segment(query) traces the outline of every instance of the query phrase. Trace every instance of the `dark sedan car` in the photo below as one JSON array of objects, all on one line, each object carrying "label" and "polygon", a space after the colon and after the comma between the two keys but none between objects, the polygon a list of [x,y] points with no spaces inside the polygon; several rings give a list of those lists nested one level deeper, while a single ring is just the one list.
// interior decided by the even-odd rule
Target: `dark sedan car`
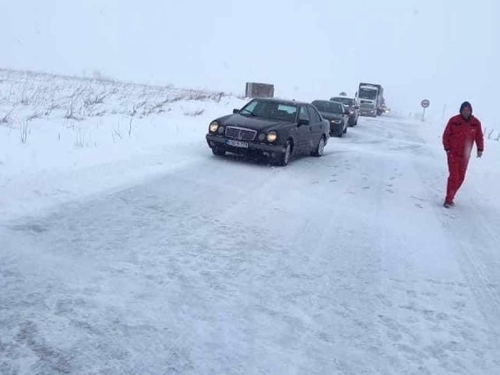
[{"label": "dark sedan car", "polygon": [[338,137],[342,137],[347,131],[348,124],[349,118],[349,114],[348,110],[344,107],[342,103],[325,100],[316,100],[311,103],[321,112],[322,117],[328,120],[330,124],[330,134]]},{"label": "dark sedan car", "polygon": [[317,156],[322,156],[329,137],[329,125],[312,105],[306,103],[268,98],[251,99],[241,110],[235,109],[232,115],[227,115],[214,120],[209,126],[209,131],[206,137],[207,142],[213,153],[221,156],[228,152],[247,155],[252,154],[259,154],[270,158],[273,163],[284,166],[288,164],[292,156],[303,154],[311,154]]},{"label": "dark sedan car", "polygon": [[349,126],[353,126],[357,125],[358,120],[359,116],[359,111],[360,107],[358,102],[356,98],[352,98],[345,96],[336,96],[338,97],[333,97],[329,100],[342,103],[349,111]]}]

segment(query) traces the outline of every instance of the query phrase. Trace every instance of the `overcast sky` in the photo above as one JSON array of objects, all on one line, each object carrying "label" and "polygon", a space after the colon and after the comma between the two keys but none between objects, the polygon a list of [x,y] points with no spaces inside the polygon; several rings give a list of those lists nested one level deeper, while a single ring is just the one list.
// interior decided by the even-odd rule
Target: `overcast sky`
[{"label": "overcast sky", "polygon": [[2,20],[0,24],[0,66],[90,76],[94,70],[117,79],[164,84],[171,83],[179,87],[207,88],[242,93],[246,81],[275,83],[277,95],[302,100],[326,98],[344,91],[353,95],[360,80],[379,83],[385,87],[388,106],[407,111],[418,111],[420,99],[431,99],[430,113],[441,114],[445,103],[453,113],[463,99],[472,100],[477,113],[492,117],[497,113],[500,61],[500,22],[500,6],[496,0],[379,0],[375,1],[359,0],[340,1],[330,0],[254,0],[250,1],[224,0],[140,0],[0,0]]}]

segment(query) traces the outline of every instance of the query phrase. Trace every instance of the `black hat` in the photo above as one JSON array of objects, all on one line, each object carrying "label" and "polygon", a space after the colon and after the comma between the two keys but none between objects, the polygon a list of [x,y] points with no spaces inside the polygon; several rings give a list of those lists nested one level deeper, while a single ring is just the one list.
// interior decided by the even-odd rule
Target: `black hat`
[{"label": "black hat", "polygon": [[460,113],[462,113],[463,109],[468,107],[470,110],[472,114],[472,107],[470,103],[471,102],[466,101],[462,103],[460,107]]}]

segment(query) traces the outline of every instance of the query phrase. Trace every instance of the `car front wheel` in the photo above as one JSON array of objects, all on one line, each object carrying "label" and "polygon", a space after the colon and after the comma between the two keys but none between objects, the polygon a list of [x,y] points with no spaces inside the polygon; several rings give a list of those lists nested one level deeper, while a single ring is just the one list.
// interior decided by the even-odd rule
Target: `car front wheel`
[{"label": "car front wheel", "polygon": [[318,143],[318,145],[316,149],[312,154],[315,156],[320,157],[324,155],[324,149],[326,144],[325,139],[326,138],[322,136]]},{"label": "car front wheel", "polygon": [[283,154],[279,156],[278,162],[277,164],[281,166],[287,166],[292,156],[292,150],[293,152],[292,143],[289,141],[291,140],[287,140],[285,144],[285,148]]}]

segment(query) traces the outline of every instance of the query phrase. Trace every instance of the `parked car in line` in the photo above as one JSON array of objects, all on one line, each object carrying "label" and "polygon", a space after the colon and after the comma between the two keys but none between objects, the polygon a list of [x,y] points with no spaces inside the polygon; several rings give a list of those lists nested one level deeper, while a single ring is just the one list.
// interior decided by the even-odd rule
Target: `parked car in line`
[{"label": "parked car in line", "polygon": [[325,118],[330,124],[330,135],[333,136],[341,137],[347,132],[349,117],[349,112],[342,103],[328,100],[316,100],[311,103],[318,109],[323,118]]},{"label": "parked car in line", "polygon": [[360,106],[356,98],[353,98],[345,96],[337,96],[331,98],[330,101],[341,102],[346,107],[348,108],[349,112],[349,126],[356,126],[358,121],[359,116],[359,112]]},{"label": "parked car in line", "polygon": [[227,152],[246,155],[259,154],[268,157],[273,164],[284,166],[288,164],[292,157],[302,154],[322,156],[329,139],[329,124],[312,105],[307,103],[269,98],[258,98],[250,101],[243,108],[233,110],[233,114],[218,118],[210,123],[206,140],[214,155],[224,156]]}]

